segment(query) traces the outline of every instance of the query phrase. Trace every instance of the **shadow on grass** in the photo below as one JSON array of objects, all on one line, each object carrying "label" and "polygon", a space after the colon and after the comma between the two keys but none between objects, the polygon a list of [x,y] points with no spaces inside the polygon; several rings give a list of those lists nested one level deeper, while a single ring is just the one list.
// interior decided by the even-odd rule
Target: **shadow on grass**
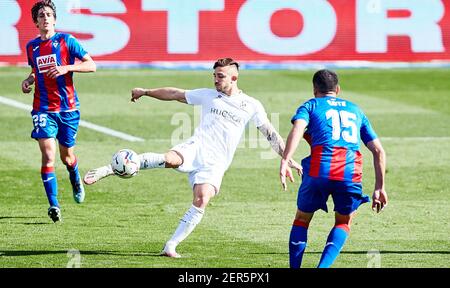
[{"label": "shadow on grass", "polygon": [[[128,256],[147,257],[162,257],[159,255],[160,251],[154,252],[131,252],[109,251],[87,251],[79,250],[80,255],[106,255],[123,256],[130,257]],[[73,250],[41,251],[21,250],[9,250],[7,251],[0,251],[0,257],[7,256],[7,257],[28,256],[46,255],[59,254],[66,254]]]},{"label": "shadow on grass", "polygon": [[37,218],[41,218],[43,217],[31,216],[0,216],[0,220],[5,219],[28,219]]},{"label": "shadow on grass", "polygon": [[[27,220],[34,219],[42,219],[42,217],[30,216],[0,216],[0,220],[9,219],[29,219]],[[14,224],[31,225],[43,225],[54,224],[51,222],[14,222],[10,224]]]},{"label": "shadow on grass", "polygon": [[[13,222],[8,224],[17,225],[46,225],[55,224],[51,222]],[[39,218],[43,218],[41,217],[0,217],[0,220],[5,219],[22,219]]]},{"label": "shadow on grass", "polygon": [[[382,251],[377,251],[381,254],[450,254],[450,251],[400,251],[380,250]],[[369,254],[367,253],[371,251],[341,251],[340,254]],[[283,255],[289,253],[268,252],[266,253],[248,253],[251,254],[257,255],[274,254]],[[322,254],[322,251],[313,251],[311,252],[305,251],[305,254]]]},{"label": "shadow on grass", "polygon": [[[137,257],[162,257],[159,255],[160,251],[142,252],[132,252],[110,251],[89,251],[79,250],[80,255],[108,255],[130,257],[130,256]],[[31,256],[44,255],[61,254],[65,254],[70,253],[71,250],[42,251],[20,250],[10,250],[6,251],[0,251],[0,257],[10,257]],[[380,251],[380,254],[450,254],[450,251]],[[367,254],[369,251],[342,251],[341,254]],[[283,253],[269,252],[267,253],[248,253],[255,255],[265,255],[269,254],[274,255],[285,255],[289,253]],[[314,251],[312,252],[305,252],[305,254],[319,254],[323,253]]]}]

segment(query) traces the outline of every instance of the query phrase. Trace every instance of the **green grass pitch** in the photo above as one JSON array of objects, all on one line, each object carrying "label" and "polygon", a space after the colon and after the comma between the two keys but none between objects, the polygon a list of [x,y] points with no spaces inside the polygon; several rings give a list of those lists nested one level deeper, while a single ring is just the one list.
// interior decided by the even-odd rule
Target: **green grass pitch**
[{"label": "green grass pitch", "polygon": [[[170,170],[148,170],[129,180],[112,177],[86,188],[86,201],[80,205],[74,203],[67,172],[59,160],[56,167],[64,223],[56,225],[46,216],[48,205],[40,177],[40,155],[37,143],[30,138],[32,124],[29,112],[0,103],[0,267],[65,267],[73,261],[71,250],[79,251],[80,267],[246,267],[251,268],[288,267],[288,238],[296,207],[296,198],[299,179],[288,186],[288,191],[282,192],[278,177],[279,157],[274,157],[264,139],[255,138],[255,128],[248,128],[231,166],[225,175],[220,194],[212,200],[200,225],[177,249],[184,257],[179,260],[157,256],[164,243],[172,234],[180,219],[191,204],[192,194],[186,175]],[[391,202],[381,214],[375,216],[368,203],[359,208],[349,239],[333,267],[449,267],[450,259],[450,152],[450,74],[448,70],[431,69],[363,70],[339,70],[342,91],[341,96],[359,104],[368,116],[381,139],[387,153],[387,189]],[[139,152],[164,152],[173,145],[172,138],[192,133],[196,121],[193,106],[144,98],[135,104],[129,101],[131,88],[171,86],[186,88],[213,87],[211,71],[129,70],[100,69],[94,74],[75,74],[75,83],[81,102],[81,114],[83,120],[143,138],[145,142],[130,142],[80,127],[76,147],[81,173],[108,162],[115,151],[127,147]],[[239,88],[261,101],[283,137],[287,136],[291,126],[289,119],[301,103],[312,97],[311,78],[314,71],[259,71],[241,70]],[[334,216],[330,213],[317,212],[310,226],[308,244],[303,260],[303,267],[316,267]],[[0,68],[0,95],[30,105],[33,97],[21,93],[20,84],[29,72],[28,68]],[[371,155],[364,146],[364,191],[371,196],[374,180]],[[296,156],[298,160],[308,154],[306,142],[302,142]]]}]

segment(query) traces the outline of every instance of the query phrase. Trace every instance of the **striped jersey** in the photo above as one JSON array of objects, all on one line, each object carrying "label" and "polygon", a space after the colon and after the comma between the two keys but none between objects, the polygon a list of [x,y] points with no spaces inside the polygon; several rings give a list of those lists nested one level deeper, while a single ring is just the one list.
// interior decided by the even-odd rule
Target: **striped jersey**
[{"label": "striped jersey", "polygon": [[377,138],[377,136],[368,119],[359,107],[351,102],[337,97],[326,96],[311,99],[302,104],[297,110],[296,114],[291,119],[292,124],[299,119],[303,119],[308,123],[304,137],[311,146],[311,155],[301,161],[305,173],[312,177],[318,177],[341,181],[361,182],[362,174],[362,155],[360,152],[360,138],[365,144]]},{"label": "striped jersey", "polygon": [[56,66],[71,65],[75,63],[75,58],[82,59],[87,53],[75,38],[69,34],[61,33],[57,33],[48,40],[43,40],[39,37],[32,40],[26,46],[28,61],[35,76],[35,88],[33,104],[33,110],[43,112],[61,112],[75,110],[79,108],[79,101],[73,83],[73,73],[71,72],[53,79],[49,78],[46,73],[51,67]]}]

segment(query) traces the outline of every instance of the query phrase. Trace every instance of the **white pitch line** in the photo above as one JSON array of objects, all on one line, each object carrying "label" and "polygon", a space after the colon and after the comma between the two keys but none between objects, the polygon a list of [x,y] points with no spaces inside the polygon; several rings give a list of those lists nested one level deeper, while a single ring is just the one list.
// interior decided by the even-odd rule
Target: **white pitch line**
[{"label": "white pitch line", "polygon": [[429,136],[417,137],[411,136],[413,137],[381,137],[381,140],[384,141],[396,141],[400,140],[405,141],[403,140],[420,141],[434,141],[438,140],[445,141],[450,141],[450,137],[444,136],[440,137],[438,136],[432,137],[434,136]]},{"label": "white pitch line", "polygon": [[98,125],[82,120],[80,120],[80,126],[86,127],[86,128],[112,136],[132,142],[141,142],[145,141],[144,139],[137,137],[118,131],[105,127]]},{"label": "white pitch line", "polygon": [[[79,125],[98,132],[111,136],[115,137],[132,142],[141,142],[145,141],[144,139],[137,137],[118,131],[105,127],[98,125],[82,120],[80,120]],[[4,97],[0,96],[0,103],[20,109],[28,111],[32,111],[32,106]]]}]

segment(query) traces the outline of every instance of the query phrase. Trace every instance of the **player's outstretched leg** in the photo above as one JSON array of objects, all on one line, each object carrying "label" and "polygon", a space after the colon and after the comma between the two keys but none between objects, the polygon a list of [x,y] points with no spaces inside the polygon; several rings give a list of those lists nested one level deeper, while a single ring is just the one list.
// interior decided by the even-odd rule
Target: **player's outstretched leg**
[{"label": "player's outstretched leg", "polygon": [[194,194],[194,198],[191,206],[180,221],[178,226],[176,230],[172,236],[169,241],[167,241],[160,255],[165,256],[176,258],[182,257],[175,250],[178,244],[188,237],[199,223],[202,219],[207,205],[212,197],[214,197],[216,191],[214,186],[206,183],[200,184],[195,184],[193,190]]},{"label": "player's outstretched leg", "polygon": [[107,165],[95,169],[89,170],[85,175],[83,179],[83,182],[87,185],[91,185],[97,182],[102,179],[112,175],[114,175],[111,165]]},{"label": "player's outstretched leg", "polygon": [[139,154],[140,165],[140,169],[142,170],[146,169],[161,168],[165,168],[166,161],[165,159],[165,155],[163,154],[153,153],[149,152],[147,153]]},{"label": "player's outstretched leg", "polygon": [[200,222],[203,217],[204,213],[204,209],[199,208],[193,205],[192,205],[190,209],[188,210],[180,221],[178,226],[171,239],[167,241],[163,249],[159,255],[164,256],[175,258],[179,258],[181,257],[175,250],[178,244],[186,238],[194,229]]},{"label": "player's outstretched leg", "polygon": [[[165,168],[166,163],[164,154],[150,153],[139,154],[140,166],[141,170],[147,169],[160,168]],[[83,178],[83,182],[87,185],[92,185],[100,180],[109,176],[114,175],[111,165],[107,165],[95,169],[89,170]]]}]

